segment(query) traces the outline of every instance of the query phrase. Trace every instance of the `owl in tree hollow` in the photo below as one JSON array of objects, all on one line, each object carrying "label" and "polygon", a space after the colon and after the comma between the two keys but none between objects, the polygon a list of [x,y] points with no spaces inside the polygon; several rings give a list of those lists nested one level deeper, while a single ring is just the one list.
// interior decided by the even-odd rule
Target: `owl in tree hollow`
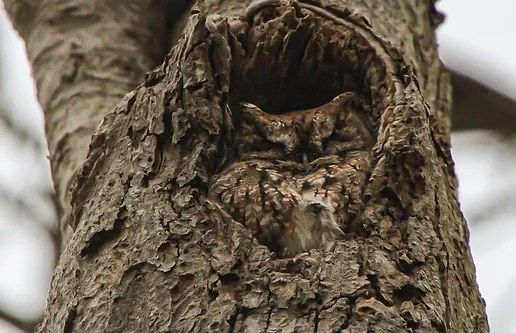
[{"label": "owl in tree hollow", "polygon": [[344,235],[362,203],[360,197],[370,164],[373,141],[364,103],[355,93],[347,92],[336,97],[328,103],[314,109],[281,113],[269,113],[250,103],[241,103],[240,118],[234,125],[231,152],[223,170],[213,178],[210,187],[210,196],[222,204],[235,220],[249,228],[261,243],[282,255],[293,256],[311,249],[323,247]]}]

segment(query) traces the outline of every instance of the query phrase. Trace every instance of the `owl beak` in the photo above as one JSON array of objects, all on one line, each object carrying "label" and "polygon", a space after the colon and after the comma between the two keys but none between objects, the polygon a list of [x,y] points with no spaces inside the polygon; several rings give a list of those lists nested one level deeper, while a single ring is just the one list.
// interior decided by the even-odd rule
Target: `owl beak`
[{"label": "owl beak", "polygon": [[310,209],[315,213],[320,213],[324,207],[324,206],[318,203],[313,203],[309,204]]}]

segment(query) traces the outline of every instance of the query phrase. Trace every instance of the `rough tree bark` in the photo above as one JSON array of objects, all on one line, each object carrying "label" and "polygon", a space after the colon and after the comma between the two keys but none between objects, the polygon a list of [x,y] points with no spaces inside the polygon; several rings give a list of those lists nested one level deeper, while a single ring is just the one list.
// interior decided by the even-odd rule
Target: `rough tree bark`
[{"label": "rough tree bark", "polygon": [[[54,177],[64,212],[64,223],[75,229],[55,271],[41,332],[335,332],[488,332],[488,325],[468,245],[468,229],[459,208],[450,149],[450,83],[437,55],[434,32],[441,18],[431,2],[411,0],[357,2],[345,0],[280,1],[204,0],[189,11],[170,30],[178,12],[158,1],[72,1],[6,1],[6,6],[27,43],[41,102],[44,106]],[[295,259],[285,254],[278,239],[295,227],[296,196],[309,195],[326,200],[346,236]],[[105,111],[156,61],[167,39],[175,44],[161,65],[147,75],[144,83],[128,94],[109,114]],[[89,135],[99,118],[103,120],[96,129],[84,158]]]}]

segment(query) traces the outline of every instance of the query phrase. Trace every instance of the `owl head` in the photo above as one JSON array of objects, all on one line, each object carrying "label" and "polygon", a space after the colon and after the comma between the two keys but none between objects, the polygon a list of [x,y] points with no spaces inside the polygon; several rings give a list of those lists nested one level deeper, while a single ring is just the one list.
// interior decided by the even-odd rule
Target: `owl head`
[{"label": "owl head", "polygon": [[325,201],[311,194],[306,194],[301,196],[293,210],[290,225],[285,234],[285,252],[291,256],[308,251],[311,249],[320,247],[342,237],[344,234],[337,224],[334,217],[334,209],[331,203]]}]

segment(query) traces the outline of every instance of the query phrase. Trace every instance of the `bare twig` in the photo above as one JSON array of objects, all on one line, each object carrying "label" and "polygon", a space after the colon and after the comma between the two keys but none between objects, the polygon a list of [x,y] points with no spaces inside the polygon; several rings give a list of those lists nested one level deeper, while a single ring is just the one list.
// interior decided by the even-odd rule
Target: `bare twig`
[{"label": "bare twig", "polygon": [[42,320],[42,317],[35,320],[24,320],[17,317],[2,309],[0,309],[0,319],[1,319],[21,330],[24,332],[30,333],[34,331],[34,329],[38,323]]},{"label": "bare twig", "polygon": [[462,74],[452,71],[452,81],[454,88],[453,130],[472,129],[488,129],[498,131],[504,134],[516,134],[516,101],[509,97],[505,96]]},{"label": "bare twig", "polygon": [[2,108],[0,108],[0,122],[8,129],[9,135],[13,136],[21,142],[26,143],[37,151],[41,151],[43,149],[41,141],[31,133],[27,129],[22,127],[15,123],[9,114]]}]

